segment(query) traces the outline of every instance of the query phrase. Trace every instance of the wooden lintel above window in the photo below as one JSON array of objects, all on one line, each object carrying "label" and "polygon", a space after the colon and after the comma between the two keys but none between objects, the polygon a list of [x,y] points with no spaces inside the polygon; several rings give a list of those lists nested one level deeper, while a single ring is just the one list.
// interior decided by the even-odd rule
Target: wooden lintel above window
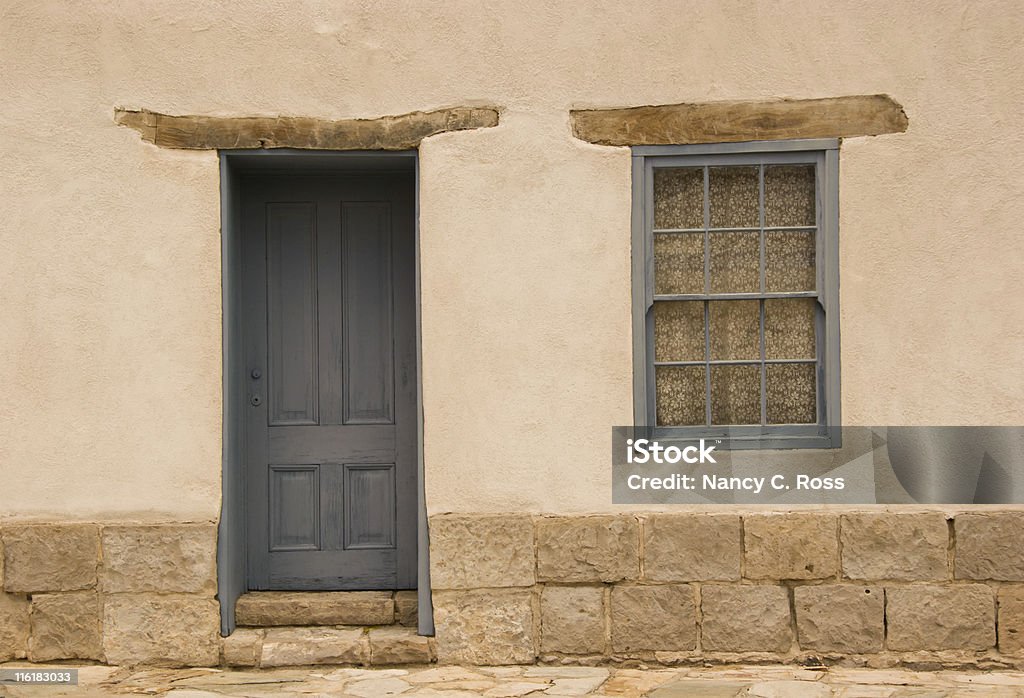
[{"label": "wooden lintel above window", "polygon": [[499,111],[492,107],[460,107],[365,119],[330,120],[311,117],[278,116],[232,117],[193,115],[168,115],[146,110],[115,109],[115,122],[139,132],[144,140],[161,147],[180,149],[238,149],[283,148],[344,150],[414,150],[424,138],[446,132],[492,127],[498,125]]},{"label": "wooden lintel above window", "polygon": [[595,144],[619,146],[705,144],[748,141],[866,136],[906,132],[908,120],[901,105],[886,94],[798,100],[731,101],[629,107],[625,108],[571,110],[572,133],[578,138]]}]

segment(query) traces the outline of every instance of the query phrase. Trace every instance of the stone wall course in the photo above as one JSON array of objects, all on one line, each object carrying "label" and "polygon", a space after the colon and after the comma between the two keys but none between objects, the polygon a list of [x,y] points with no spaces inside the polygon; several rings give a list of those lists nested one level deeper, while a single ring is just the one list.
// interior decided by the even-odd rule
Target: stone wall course
[{"label": "stone wall course", "polygon": [[743,516],[744,546],[744,576],[751,579],[768,580],[795,580],[834,578],[838,571],[838,520],[835,515],[821,514],[788,513]]},{"label": "stone wall course", "polygon": [[949,540],[948,525],[943,513],[902,513],[880,512],[845,514],[840,519],[841,558],[843,575],[846,579],[871,581],[892,580],[909,581],[944,580],[949,578],[948,551]]},{"label": "stone wall course", "polygon": [[613,651],[622,653],[653,651],[681,652],[694,650],[697,643],[696,597],[694,587],[687,585],[617,585],[611,588],[610,598],[611,643]]},{"label": "stone wall course", "polygon": [[823,652],[861,653],[876,653],[882,651],[884,639],[884,589],[880,587],[868,587],[857,585],[834,585],[827,584],[794,587],[794,601],[798,640],[801,649]]},{"label": "stone wall course", "polygon": [[532,663],[536,657],[533,599],[535,593],[530,589],[480,589],[476,590],[436,590],[432,592],[436,637],[436,654],[439,662],[497,665]]},{"label": "stone wall course", "polygon": [[958,579],[1016,581],[1024,581],[1024,512],[994,512],[990,513],[964,514],[957,515],[954,521],[956,541],[955,574]]},{"label": "stone wall course", "polygon": [[4,549],[4,589],[9,592],[27,593],[82,590],[96,587],[100,552],[99,527],[94,524],[29,524],[7,526],[3,529]]},{"label": "stone wall course", "polygon": [[[703,655],[713,661],[754,655],[788,660],[796,652],[877,656],[886,662],[951,661],[959,656],[1004,658],[1011,663],[1024,657],[1024,582],[1024,552],[1017,543],[1024,528],[1024,512],[974,511],[964,513],[875,511],[838,513],[819,512],[679,513],[562,516],[449,514],[431,517],[436,641],[390,643],[390,636],[410,632],[397,627],[382,634],[377,653],[388,664],[435,653],[441,663],[496,664],[533,663],[539,655],[557,662],[593,662],[609,655],[686,662]],[[266,630],[241,628],[228,638],[220,638],[215,574],[216,529],[213,524],[162,524],[26,523],[0,527],[0,584],[11,591],[0,594],[0,660],[87,660],[130,665],[259,666],[263,656],[274,666],[300,661],[307,637],[278,637],[267,650]],[[373,639],[359,639],[342,653],[341,637],[333,638],[310,662],[370,663]],[[415,624],[416,592],[399,592],[383,623]]]},{"label": "stone wall course", "polygon": [[598,654],[605,650],[605,630],[604,587],[575,587],[547,586],[541,591],[540,604],[541,612],[540,635],[540,647],[542,652],[555,652],[569,654]]},{"label": "stone wall course", "polygon": [[741,523],[739,515],[727,514],[654,514],[643,522],[644,540],[644,580],[652,582],[729,581],[739,579],[741,566]]},{"label": "stone wall course", "polygon": [[537,558],[538,580],[562,583],[585,582],[613,582],[638,579],[639,573],[639,525],[635,517],[619,516],[589,516],[585,517],[560,517],[542,518],[537,521]]},{"label": "stone wall course", "polygon": [[102,590],[107,593],[132,592],[189,593],[213,596],[216,592],[216,526],[208,524],[166,525],[105,526],[102,532],[102,546],[103,558],[100,576]]},{"label": "stone wall course", "polygon": [[985,650],[993,647],[996,642],[996,607],[994,589],[984,584],[947,585],[919,585],[886,588],[887,649],[898,651],[941,650]]},{"label": "stone wall course", "polygon": [[94,590],[64,593],[34,594],[31,600],[31,634],[28,645],[28,659],[39,662],[62,659],[83,659],[100,660],[104,658],[102,644],[102,604],[99,596]]},{"label": "stone wall course", "polygon": [[786,588],[773,585],[701,585],[701,610],[702,614],[701,635],[703,650],[715,652],[786,652],[791,649],[793,641],[789,596]]},{"label": "stone wall course", "polygon": [[486,516],[464,515],[445,515],[432,517],[429,522],[431,583],[433,589],[464,589],[506,587],[526,587],[534,584],[536,562],[533,521],[529,515],[507,515]]}]

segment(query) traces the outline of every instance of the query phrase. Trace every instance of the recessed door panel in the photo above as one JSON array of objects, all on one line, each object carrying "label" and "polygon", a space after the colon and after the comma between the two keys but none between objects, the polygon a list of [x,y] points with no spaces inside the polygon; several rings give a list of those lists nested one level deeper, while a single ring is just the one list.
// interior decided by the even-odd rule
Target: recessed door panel
[{"label": "recessed door panel", "polygon": [[394,464],[379,464],[375,465],[346,465],[345,470],[345,508],[346,514],[345,549],[382,549],[395,547],[396,540]]},{"label": "recessed door panel", "polygon": [[320,546],[319,487],[318,466],[279,466],[271,465],[269,469],[270,513],[270,551],[303,550],[317,550]]},{"label": "recessed door panel", "polygon": [[390,206],[384,202],[345,202],[342,206],[342,257],[344,340],[344,424],[393,424],[394,370],[394,337],[392,327],[393,311],[391,273],[392,264],[390,228]]},{"label": "recessed door panel", "polygon": [[269,425],[316,424],[318,399],[317,342],[317,284],[315,204],[308,202],[269,202],[266,206],[267,323],[269,370],[268,375]]}]

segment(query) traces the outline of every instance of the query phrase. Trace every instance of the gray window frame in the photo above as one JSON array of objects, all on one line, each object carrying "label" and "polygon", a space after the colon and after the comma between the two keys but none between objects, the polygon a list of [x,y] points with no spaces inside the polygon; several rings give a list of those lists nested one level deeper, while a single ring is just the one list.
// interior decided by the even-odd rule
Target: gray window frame
[{"label": "gray window frame", "polygon": [[[806,139],[799,140],[670,146],[633,146],[632,154],[632,308],[634,395],[634,426],[646,429],[645,435],[663,442],[688,441],[697,438],[723,439],[720,448],[745,449],[835,448],[841,447],[840,430],[839,244],[838,182],[839,178],[839,139]],[[739,165],[766,165],[771,164],[814,164],[816,168],[816,298],[818,302],[817,347],[818,425],[706,426],[657,427],[655,411],[653,319],[654,295],[653,210],[653,173],[659,167]],[[731,294],[730,298],[765,298],[765,293]],[[706,293],[672,298],[682,300],[706,300]]]}]

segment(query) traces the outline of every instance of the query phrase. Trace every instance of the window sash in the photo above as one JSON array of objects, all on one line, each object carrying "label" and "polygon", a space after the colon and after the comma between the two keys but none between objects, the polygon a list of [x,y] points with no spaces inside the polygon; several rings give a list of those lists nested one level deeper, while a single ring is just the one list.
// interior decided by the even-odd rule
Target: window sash
[{"label": "window sash", "polygon": [[[838,141],[825,139],[802,141],[768,142],[691,146],[646,146],[633,148],[634,404],[634,425],[648,425],[659,439],[726,436],[734,448],[838,447],[837,431],[831,428],[839,425],[837,190],[838,164]],[[706,346],[704,361],[654,362],[653,307],[655,301],[705,301],[705,344],[709,341],[707,302],[724,300],[759,300],[761,358],[741,361],[712,360]],[[764,300],[776,298],[816,298],[816,359],[784,360],[765,359],[764,353]],[[815,226],[764,226],[764,165],[810,164],[815,166]],[[817,425],[767,425],[766,386],[767,366],[780,363],[817,363]],[[765,285],[765,234],[768,230],[815,230],[815,292],[768,292]],[[759,226],[743,228],[710,228],[709,167],[755,165],[759,166]],[[704,228],[654,228],[654,173],[658,168],[699,167],[704,168]],[[711,425],[711,370],[712,365],[757,365],[761,367],[761,425]],[[705,366],[705,425],[666,427],[656,427],[656,404],[655,367],[662,365]],[[739,293],[710,293],[710,234],[720,231],[758,232],[759,256],[759,292]],[[654,294],[654,235],[704,235],[704,293]]]}]

